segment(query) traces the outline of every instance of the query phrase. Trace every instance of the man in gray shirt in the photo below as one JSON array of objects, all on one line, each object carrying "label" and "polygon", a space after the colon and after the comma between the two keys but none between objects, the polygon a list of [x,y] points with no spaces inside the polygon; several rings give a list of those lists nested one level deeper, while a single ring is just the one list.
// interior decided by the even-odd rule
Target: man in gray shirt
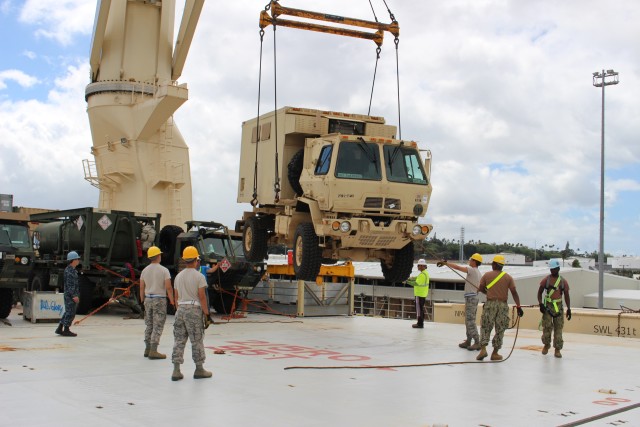
[{"label": "man in gray shirt", "polygon": [[[475,252],[470,258],[467,266],[461,266],[444,260],[436,264],[440,267],[447,266],[452,269],[466,273],[464,292],[465,308],[466,340],[460,343],[458,347],[467,349],[470,351],[475,351],[480,350],[481,346],[479,340],[479,335],[476,323],[476,318],[478,302],[478,286],[480,281],[481,275],[478,269],[482,262],[482,256]],[[474,344],[470,344],[473,339]]]}]

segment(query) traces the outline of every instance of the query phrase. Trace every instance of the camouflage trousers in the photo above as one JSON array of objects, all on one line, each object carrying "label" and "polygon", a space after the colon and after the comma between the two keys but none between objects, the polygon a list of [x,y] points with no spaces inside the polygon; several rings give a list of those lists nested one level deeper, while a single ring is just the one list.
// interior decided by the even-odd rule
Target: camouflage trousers
[{"label": "camouflage trousers", "polygon": [[184,361],[184,353],[187,340],[190,340],[192,345],[192,358],[195,364],[203,364],[206,358],[203,340],[204,336],[203,314],[200,306],[190,305],[179,305],[175,315],[174,328],[174,345],[172,355],[172,363],[177,363],[182,364]]},{"label": "camouflage trousers", "polygon": [[494,349],[498,350],[502,347],[504,331],[508,328],[509,322],[509,308],[507,302],[495,300],[485,302],[481,320],[481,345],[486,346],[488,345],[491,332],[495,326],[495,332],[492,343]]},{"label": "camouflage trousers", "polygon": [[562,334],[564,323],[564,319],[563,315],[564,311],[561,303],[558,308],[560,315],[554,318],[547,312],[543,313],[541,323],[543,330],[541,339],[543,344],[551,346],[551,336],[553,331],[553,347],[559,350],[563,349],[563,339]]},{"label": "camouflage trousers", "polygon": [[476,321],[478,301],[479,299],[477,295],[472,295],[468,296],[465,296],[465,317],[466,333],[467,341],[473,340],[476,342],[480,342]]},{"label": "camouflage trousers", "polygon": [[71,326],[76,314],[77,304],[74,302],[72,297],[64,294],[64,311],[61,317],[60,323],[64,326],[69,327]]},{"label": "camouflage trousers", "polygon": [[166,298],[151,298],[147,297],[144,301],[145,313],[145,323],[146,327],[145,332],[144,339],[146,343],[154,344],[158,344],[165,324],[167,313],[167,302]]}]

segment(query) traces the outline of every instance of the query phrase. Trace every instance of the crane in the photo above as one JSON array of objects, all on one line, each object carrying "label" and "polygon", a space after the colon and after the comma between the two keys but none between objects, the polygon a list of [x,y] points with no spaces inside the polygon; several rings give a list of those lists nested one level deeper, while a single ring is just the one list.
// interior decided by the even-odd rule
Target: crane
[{"label": "crane", "polygon": [[174,45],[175,0],[98,0],[90,52],[91,82],[87,85],[85,93],[93,143],[91,149],[94,160],[83,159],[85,179],[99,190],[99,208],[131,211],[160,213],[164,224],[183,224],[192,218],[192,193],[188,147],[173,119],[173,114],[189,97],[186,83],[178,84],[202,9],[204,0],[186,0],[177,38]]}]

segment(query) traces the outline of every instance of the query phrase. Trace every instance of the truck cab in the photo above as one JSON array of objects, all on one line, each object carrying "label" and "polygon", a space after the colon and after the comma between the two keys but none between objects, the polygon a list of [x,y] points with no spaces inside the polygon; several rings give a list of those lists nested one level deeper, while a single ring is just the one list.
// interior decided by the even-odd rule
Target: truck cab
[{"label": "truck cab", "polygon": [[10,313],[12,305],[20,296],[20,292],[26,288],[32,269],[35,256],[29,233],[28,218],[26,214],[3,212],[0,215],[0,318],[6,318]]},{"label": "truck cab", "polygon": [[228,314],[232,312],[234,303],[237,308],[243,294],[254,288],[266,272],[266,264],[262,262],[248,262],[244,255],[241,234],[230,230],[222,224],[209,221],[186,221],[187,230],[179,232],[175,237],[175,244],[168,243],[161,230],[160,247],[164,256],[163,263],[170,271],[173,278],[185,267],[181,257],[184,248],[188,246],[196,247],[200,256],[201,267],[207,268],[217,264],[218,268],[215,272],[207,274],[203,272],[207,278],[209,303],[218,313]]}]

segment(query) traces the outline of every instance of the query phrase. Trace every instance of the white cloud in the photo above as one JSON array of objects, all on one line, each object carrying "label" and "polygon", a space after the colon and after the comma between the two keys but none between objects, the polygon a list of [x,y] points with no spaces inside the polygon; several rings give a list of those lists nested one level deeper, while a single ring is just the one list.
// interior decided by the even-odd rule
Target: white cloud
[{"label": "white cloud", "polygon": [[7,70],[0,71],[0,90],[7,88],[7,81],[14,81],[19,85],[23,87],[30,87],[40,82],[36,77],[31,76],[19,70],[11,69]]},{"label": "white cloud", "polygon": [[93,16],[95,12],[95,2],[84,0],[27,0],[24,4],[20,13],[20,20],[25,23],[38,26],[35,35],[54,40],[63,45],[71,44],[78,34],[82,35],[91,34],[93,23]]}]

